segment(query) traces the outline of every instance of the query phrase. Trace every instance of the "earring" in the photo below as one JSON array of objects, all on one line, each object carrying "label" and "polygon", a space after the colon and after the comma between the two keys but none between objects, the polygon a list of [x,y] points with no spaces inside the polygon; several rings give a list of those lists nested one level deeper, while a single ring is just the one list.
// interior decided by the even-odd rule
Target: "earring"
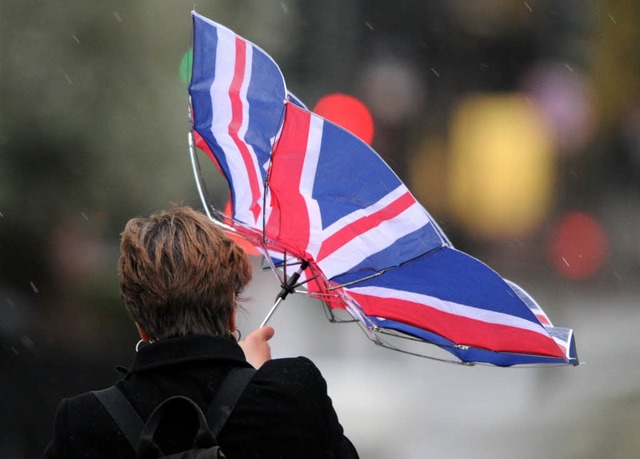
[{"label": "earring", "polygon": [[138,352],[140,347],[144,342],[144,340],[140,339],[137,343],[135,347],[135,351]]},{"label": "earring", "polygon": [[236,330],[229,333],[233,336],[236,341],[240,341],[241,339],[241,334],[240,330],[236,328]]}]

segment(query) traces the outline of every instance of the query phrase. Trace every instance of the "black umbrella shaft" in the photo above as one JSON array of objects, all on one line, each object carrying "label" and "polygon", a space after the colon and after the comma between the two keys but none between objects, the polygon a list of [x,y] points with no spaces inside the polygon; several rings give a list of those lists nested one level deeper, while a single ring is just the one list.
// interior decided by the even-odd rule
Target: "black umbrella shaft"
[{"label": "black umbrella shaft", "polygon": [[305,269],[309,266],[309,262],[305,260],[300,264],[300,268],[296,272],[291,275],[287,281],[281,284],[281,290],[277,296],[274,304],[260,326],[261,327],[265,326],[274,312],[278,306],[290,293],[294,293],[297,282],[300,276]]},{"label": "black umbrella shaft", "polygon": [[291,293],[294,293],[297,282],[300,277],[302,273],[308,266],[309,262],[305,260],[301,264],[299,269],[291,275],[287,281],[281,284],[281,290],[276,298],[279,298],[283,300]]}]

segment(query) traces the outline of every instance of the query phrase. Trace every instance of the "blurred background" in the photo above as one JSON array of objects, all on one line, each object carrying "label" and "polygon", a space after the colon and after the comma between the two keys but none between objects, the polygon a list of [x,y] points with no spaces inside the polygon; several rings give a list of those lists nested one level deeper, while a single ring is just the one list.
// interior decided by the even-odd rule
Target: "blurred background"
[{"label": "blurred background", "polygon": [[[441,225],[454,244],[528,290],[558,326],[574,327],[582,365],[575,368],[513,369],[455,366],[403,355],[373,346],[355,325],[330,325],[317,303],[301,298],[288,299],[274,315],[273,356],[307,355],[323,372],[344,428],[364,458],[400,457],[489,458],[640,458],[640,370],[636,339],[640,322],[640,241],[640,4],[635,0],[449,0],[208,1],[200,0],[194,8],[259,45],[279,63],[291,92],[326,116],[356,121],[353,128],[379,152]],[[193,2],[154,0],[96,2],[27,0],[0,4],[0,456],[14,458],[39,457],[49,438],[55,407],[62,397],[111,385],[118,377],[114,367],[131,363],[137,338],[119,298],[116,265],[120,232],[129,218],[181,203],[201,208],[188,159],[187,83]],[[248,293],[240,328],[246,333],[260,323],[279,287],[256,259],[256,279]],[[227,199],[226,183],[219,176],[209,187],[222,207]]]}]

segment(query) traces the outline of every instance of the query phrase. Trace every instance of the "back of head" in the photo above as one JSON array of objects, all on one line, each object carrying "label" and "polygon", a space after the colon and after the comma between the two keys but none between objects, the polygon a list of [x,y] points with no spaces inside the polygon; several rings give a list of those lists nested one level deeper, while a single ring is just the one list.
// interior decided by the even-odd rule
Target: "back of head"
[{"label": "back of head", "polygon": [[167,211],[160,212],[147,218],[134,218],[128,222],[122,234],[121,245],[121,254],[118,264],[121,293],[126,307],[134,320],[155,340],[190,334],[202,334],[221,335],[228,333],[229,317],[235,305],[236,298],[251,279],[251,267],[244,251],[204,215],[190,208],[176,206]]}]

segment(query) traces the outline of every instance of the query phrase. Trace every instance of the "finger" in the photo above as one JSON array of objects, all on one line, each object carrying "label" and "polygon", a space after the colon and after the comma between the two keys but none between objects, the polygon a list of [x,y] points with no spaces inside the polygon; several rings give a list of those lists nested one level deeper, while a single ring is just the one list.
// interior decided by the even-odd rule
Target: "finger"
[{"label": "finger", "polygon": [[272,326],[264,326],[252,332],[250,335],[251,338],[261,341],[266,341],[270,340],[274,336],[275,332]]},{"label": "finger", "polygon": [[272,326],[266,326],[260,328],[253,331],[246,337],[245,341],[254,341],[252,340],[261,341],[266,341],[270,340],[274,336],[275,332]]},{"label": "finger", "polygon": [[275,332],[274,328],[270,326],[264,326],[257,330],[263,340],[267,341],[271,339],[274,336]]}]

